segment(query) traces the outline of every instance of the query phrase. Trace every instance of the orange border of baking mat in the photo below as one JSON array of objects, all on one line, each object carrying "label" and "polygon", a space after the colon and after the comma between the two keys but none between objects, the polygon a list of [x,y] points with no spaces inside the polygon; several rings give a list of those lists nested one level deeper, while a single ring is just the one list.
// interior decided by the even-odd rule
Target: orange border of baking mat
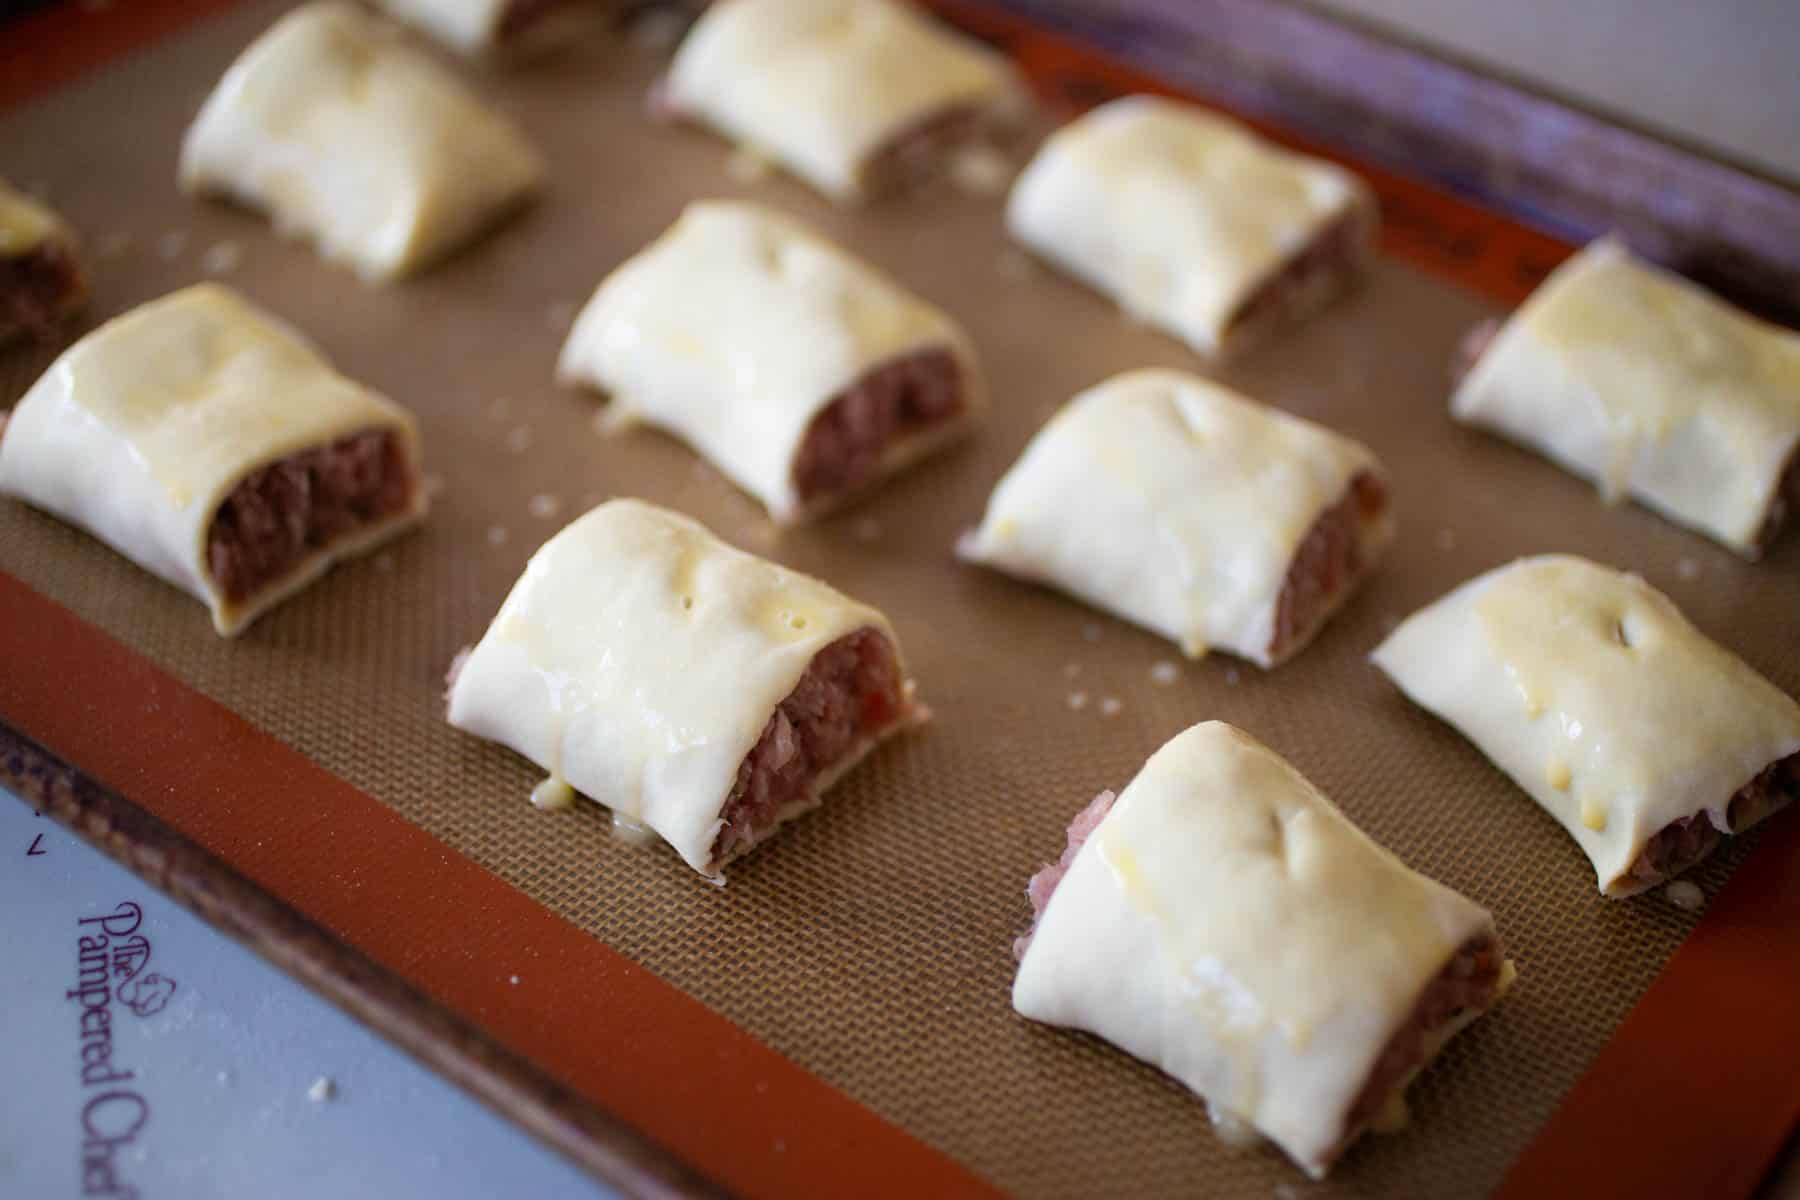
[{"label": "orange border of baking mat", "polygon": [[64,0],[0,24],[6,35],[0,42],[0,111],[28,101],[201,18],[230,9],[236,0],[111,0],[91,6]]},{"label": "orange border of baking mat", "polygon": [[[349,785],[0,571],[0,715],[524,1056],[728,1186],[751,1194],[966,1195],[992,1190],[971,1174]],[[1782,1002],[1800,995],[1800,821],[1771,827],[1503,1181],[1498,1195],[1523,1200],[1548,1194],[1744,1196],[1758,1185],[1800,1117],[1800,1024]],[[1381,196],[1386,252],[1497,299],[1516,303],[1570,250],[1566,244],[1398,174],[1352,162]],[[123,5],[98,19],[68,1],[14,22],[0,50],[0,108],[19,103],[230,4],[233,0],[167,0]],[[1130,90],[1173,91],[1152,77],[964,0],[926,0],[965,27],[1003,42],[1040,88],[1095,99]],[[501,967],[527,942],[556,964],[541,992],[504,987]],[[214,798],[274,795],[298,802],[218,804]],[[1330,150],[1280,132],[1281,141],[1337,158]],[[143,737],[145,711],[159,712],[158,738]],[[606,1020],[568,1022],[569,1012],[605,1012]],[[460,955],[421,953],[454,942]],[[767,1151],[779,1136],[788,1148],[778,1159]]]},{"label": "orange border of baking mat", "polygon": [[[4,572],[0,576],[0,718],[124,796],[589,1100],[615,1114],[728,1188],[746,1195],[987,1196],[995,1189],[949,1158],[894,1126],[347,783]],[[508,972],[523,947],[533,952],[530,986],[510,986]],[[155,713],[155,737],[145,736],[149,713]]]}]

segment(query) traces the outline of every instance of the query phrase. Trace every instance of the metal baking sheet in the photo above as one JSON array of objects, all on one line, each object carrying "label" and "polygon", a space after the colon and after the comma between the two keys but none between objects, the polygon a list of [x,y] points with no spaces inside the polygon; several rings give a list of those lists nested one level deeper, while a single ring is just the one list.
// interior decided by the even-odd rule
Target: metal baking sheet
[{"label": "metal baking sheet", "polygon": [[[173,170],[180,133],[226,65],[284,6],[250,2],[32,104],[0,114],[5,172],[44,193],[83,230],[96,276],[86,326],[197,279],[217,278],[299,325],[344,369],[416,411],[439,494],[425,529],[333,574],[232,642],[214,636],[202,608],[70,528],[16,503],[0,504],[0,570],[44,594],[996,1186],[1024,1194],[1464,1195],[1494,1188],[1698,919],[1660,897],[1605,902],[1576,846],[1465,743],[1404,702],[1364,658],[1396,620],[1476,572],[1523,554],[1565,550],[1637,570],[1679,602],[1690,617],[1789,692],[1800,692],[1800,537],[1753,566],[1634,507],[1605,508],[1586,484],[1446,417],[1446,365],[1463,330],[1501,307],[1495,299],[1388,257],[1355,296],[1224,373],[1009,247],[998,196],[948,186],[869,210],[839,210],[783,177],[750,178],[711,136],[652,123],[642,103],[664,55],[649,37],[606,37],[511,73],[455,67],[528,131],[553,164],[548,194],[525,216],[414,282],[370,288],[272,233],[255,215],[178,195]],[[1367,1139],[1318,1187],[1272,1153],[1232,1153],[1211,1136],[1203,1107],[1177,1085],[1094,1039],[1027,1024],[1010,1011],[1011,940],[1028,922],[1024,879],[1060,850],[1065,823],[1098,789],[1121,786],[1164,739],[1208,717],[1236,722],[1288,757],[1370,834],[1415,866],[1491,907],[1521,972],[1517,988],[1419,1081],[1406,1134]],[[550,815],[526,804],[536,769],[443,723],[441,678],[455,651],[477,638],[531,551],[568,519],[615,495],[638,495],[689,513],[739,545],[817,575],[891,614],[935,721],[877,753],[813,813],[708,887],[666,850],[618,842],[593,805]],[[993,408],[976,436],[819,526],[778,534],[753,503],[676,442],[648,431],[607,438],[595,430],[598,398],[555,386],[551,366],[573,314],[603,275],[667,226],[689,199],[750,196],[807,220],[948,310],[971,332],[990,382]],[[1299,659],[1269,674],[1222,656],[1188,663],[1171,646],[1053,594],[957,564],[950,549],[1032,433],[1071,394],[1117,371],[1153,364],[1191,368],[1368,442],[1392,469],[1401,537],[1364,592]],[[0,358],[0,404],[18,397],[50,355],[17,349]],[[1738,839],[1693,876],[1713,895],[1759,839]]]}]

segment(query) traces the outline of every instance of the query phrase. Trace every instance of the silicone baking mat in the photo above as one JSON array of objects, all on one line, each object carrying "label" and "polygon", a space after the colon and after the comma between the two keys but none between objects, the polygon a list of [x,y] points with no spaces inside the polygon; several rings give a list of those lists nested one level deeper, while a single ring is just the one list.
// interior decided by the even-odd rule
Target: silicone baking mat
[{"label": "silicone baking mat", "polygon": [[[879,208],[840,211],[779,175],[760,176],[710,136],[649,121],[643,99],[665,57],[658,37],[605,37],[512,73],[455,68],[524,127],[553,163],[548,194],[520,219],[414,282],[373,289],[275,236],[257,216],[178,195],[173,172],[181,131],[228,62],[285,6],[252,2],[0,117],[4,172],[47,195],[84,232],[96,285],[83,328],[186,283],[216,277],[308,331],[339,365],[417,412],[438,497],[424,530],[333,574],[231,642],[214,637],[203,609],[74,530],[16,503],[0,504],[0,568],[288,746],[516,889],[994,1185],[1024,1194],[1457,1195],[1490,1191],[1527,1147],[1699,918],[1661,896],[1606,903],[1570,839],[1458,737],[1405,703],[1364,657],[1396,620],[1473,574],[1522,554],[1565,550],[1636,570],[1676,599],[1693,620],[1789,692],[1800,692],[1800,537],[1753,566],[1634,507],[1604,508],[1587,485],[1446,417],[1446,365],[1462,332],[1519,295],[1567,249],[1383,175],[1390,254],[1354,297],[1223,373],[1027,259],[1003,238],[1000,195],[948,185]],[[1268,741],[1405,861],[1492,908],[1520,972],[1511,996],[1458,1040],[1415,1088],[1408,1132],[1366,1139],[1322,1186],[1273,1155],[1228,1151],[1184,1089],[1094,1039],[1025,1023],[1010,1011],[1011,940],[1028,921],[1024,879],[1061,848],[1065,823],[1098,789],[1121,786],[1164,739],[1206,718],[1228,719]],[[455,651],[478,636],[534,547],[596,501],[638,495],[692,514],[735,543],[819,576],[890,613],[935,721],[877,753],[825,805],[708,886],[666,849],[615,841],[600,809],[540,813],[525,803],[536,769],[443,723],[442,676]],[[992,409],[977,435],[820,526],[777,534],[751,502],[676,442],[649,432],[601,436],[596,397],[555,387],[551,367],[573,314],[604,274],[668,225],[689,199],[750,196],[806,219],[950,311],[972,334],[991,385]],[[1361,596],[1297,660],[1269,674],[1223,656],[1187,663],[1168,645],[1053,594],[957,564],[950,548],[1035,429],[1069,395],[1115,372],[1156,363],[1197,370],[1368,442],[1392,469],[1401,538]],[[515,1004],[555,1059],[601,1059],[637,1036],[600,993],[533,1005],[531,941],[478,955],[451,934],[386,963],[412,976],[520,976],[512,991],[427,987],[478,1024],[502,1024]],[[321,847],[362,833],[312,826],[305,879],[344,902],[333,928],[365,947],[410,913],[362,911]],[[217,824],[292,817],[311,803],[303,787],[245,788],[182,801]],[[723,1145],[763,1102],[754,1086],[711,1095],[693,1115]],[[0,357],[0,405],[18,397],[51,355],[17,348]],[[1692,877],[1712,897],[1760,839],[1737,839]],[[676,1086],[648,1076],[619,1081],[610,1103],[672,1140],[630,1097]],[[151,743],[178,733],[147,703],[128,736]],[[0,717],[24,724],[17,680],[0,688]],[[142,804],[170,785],[108,778]],[[758,1147],[779,1181],[786,1137]],[[1792,991],[1759,998],[1771,1016],[1800,1001]],[[1057,117],[1070,89],[1040,71]],[[1691,1102],[1713,1104],[1715,1080],[1695,1079]],[[1791,891],[1767,920],[1794,923]]]}]

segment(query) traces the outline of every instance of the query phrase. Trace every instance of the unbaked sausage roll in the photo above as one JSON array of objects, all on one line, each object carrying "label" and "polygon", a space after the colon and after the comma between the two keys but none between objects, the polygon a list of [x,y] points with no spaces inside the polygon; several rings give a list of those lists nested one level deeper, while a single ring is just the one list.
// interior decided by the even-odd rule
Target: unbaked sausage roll
[{"label": "unbaked sausage roll", "polygon": [[575,322],[560,357],[559,378],[608,391],[616,424],[642,420],[685,440],[786,525],[827,510],[965,432],[982,401],[982,384],[969,342],[946,315],[908,293],[888,277],[778,213],[744,203],[706,202],[691,205],[664,235],[605,279]]},{"label": "unbaked sausage roll", "polygon": [[454,50],[467,55],[511,57],[549,49],[596,25],[602,5],[594,0],[375,0],[376,5],[396,18],[413,25]]},{"label": "unbaked sausage roll", "polygon": [[1148,96],[1131,96],[1105,104],[1053,134],[1014,185],[1007,208],[1008,231],[1026,247],[1117,301],[1128,314],[1171,333],[1207,357],[1229,357],[1308,317],[1361,276],[1372,259],[1379,214],[1371,192],[1359,178],[1334,164],[1281,150],[1234,121],[1185,103]]},{"label": "unbaked sausage roll", "polygon": [[1772,542],[1790,509],[1800,506],[1800,335],[1745,314],[1678,276],[1636,259],[1619,241],[1598,240],[1556,270],[1503,327],[1480,325],[1462,349],[1464,374],[1450,404],[1454,417],[1525,445],[1597,484],[1608,504],[1628,496],[1752,559]]},{"label": "unbaked sausage roll", "polygon": [[185,191],[222,194],[269,213],[279,233],[311,240],[328,260],[341,261],[370,281],[393,279],[439,260],[524,202],[539,187],[543,162],[512,125],[487,109],[446,70],[401,39],[393,26],[349,3],[319,0],[288,13],[244,51],[206,102],[181,147],[180,180]]},{"label": "unbaked sausage roll", "polygon": [[0,179],[0,346],[22,334],[44,339],[85,300],[87,281],[79,263],[77,239],[67,224],[52,211]]},{"label": "unbaked sausage roll", "polygon": [[1302,648],[1361,583],[1393,537],[1384,472],[1367,447],[1303,419],[1253,403],[1199,376],[1151,368],[1119,375],[1075,397],[1039,432],[994,490],[981,525],[958,544],[963,558],[1054,587],[1175,641],[1192,658],[1217,647],[1269,668]]},{"label": "unbaked sausage roll", "polygon": [[956,149],[993,138],[1019,123],[1030,108],[1022,84],[1004,56],[940,25],[904,0],[727,0],[711,5],[683,41],[657,99],[672,114],[706,124],[754,152],[765,153],[830,197],[847,201],[880,195],[938,172]]},{"label": "unbaked sausage roll", "polygon": [[225,288],[206,283],[173,293],[108,322],[67,350],[26,394],[0,430],[0,493],[16,496],[90,532],[139,565],[208,604],[218,633],[235,635],[268,608],[309,584],[340,560],[365,551],[423,518],[427,500],[419,475],[419,437],[412,417],[383,397],[335,372],[324,356],[292,329]]},{"label": "unbaked sausage roll", "polygon": [[1721,835],[1741,832],[1800,795],[1800,706],[1690,624],[1672,602],[1641,579],[1570,555],[1525,558],[1475,578],[1409,618],[1378,647],[1372,658],[1411,699],[1456,728],[1568,830],[1595,866],[1600,890],[1610,898],[1633,895],[1686,870],[1715,850]]},{"label": "unbaked sausage roll", "polygon": [[775,832],[780,823],[818,806],[824,792],[882,740],[920,719],[893,630],[884,615],[806,576],[732,548],[691,519],[640,501],[623,499],[602,504],[558,533],[534,555],[480,642],[452,665],[448,716],[453,726],[509,746],[550,773],[549,788],[573,788],[612,810],[618,823],[658,833],[696,870],[717,881],[724,866]]},{"label": "unbaked sausage roll", "polygon": [[1027,892],[1036,913],[1034,929],[1014,946],[1022,961],[1012,990],[1015,1009],[1027,1018],[1091,1032],[1173,1076],[1206,1100],[1216,1123],[1228,1129],[1248,1124],[1318,1179],[1363,1131],[1402,1124],[1405,1088],[1454,1035],[1496,1003],[1514,977],[1488,912],[1452,890],[1412,870],[1357,829],[1332,802],[1275,753],[1231,725],[1213,721],[1191,727],[1158,750],[1120,796],[1105,791],[1073,821],[1062,859],[1032,877]]}]

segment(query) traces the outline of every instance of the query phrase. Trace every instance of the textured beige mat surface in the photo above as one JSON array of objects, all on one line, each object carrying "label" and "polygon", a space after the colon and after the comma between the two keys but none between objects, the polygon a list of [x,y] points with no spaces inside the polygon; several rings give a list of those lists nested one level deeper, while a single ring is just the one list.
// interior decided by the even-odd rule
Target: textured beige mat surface
[{"label": "textured beige mat surface", "polygon": [[[1695,919],[1656,894],[1624,904],[1600,900],[1587,862],[1559,829],[1458,737],[1404,703],[1364,658],[1391,623],[1473,573],[1525,553],[1567,550],[1638,570],[1784,689],[1800,692],[1800,538],[1754,567],[1635,508],[1605,509],[1585,483],[1447,419],[1445,364],[1461,332],[1491,305],[1391,262],[1350,301],[1225,375],[1248,393],[1366,440],[1393,469],[1401,538],[1363,595],[1299,659],[1269,675],[1223,656],[1189,664],[1170,646],[1052,594],[956,564],[950,548],[1037,425],[1073,392],[1126,367],[1199,364],[1178,344],[1124,322],[1108,304],[1028,263],[1001,238],[1000,199],[945,189],[865,212],[840,212],[785,179],[735,180],[723,144],[641,115],[658,56],[625,40],[597,42],[526,72],[472,72],[477,88],[521,122],[554,164],[549,192],[526,216],[417,281],[375,290],[274,236],[258,217],[178,196],[173,171],[181,130],[228,61],[280,9],[253,4],[0,120],[5,172],[47,191],[84,232],[97,279],[89,323],[199,278],[218,277],[308,331],[339,365],[418,412],[440,493],[425,529],[331,576],[230,643],[214,636],[203,609],[73,530],[13,502],[0,502],[0,567],[108,630],[846,1091],[1006,1187],[1028,1193],[1451,1195],[1486,1190],[1529,1140]],[[1403,859],[1493,908],[1521,973],[1510,999],[1458,1041],[1415,1090],[1411,1131],[1365,1142],[1321,1188],[1269,1153],[1228,1153],[1182,1089],[1095,1040],[1029,1025],[1010,1012],[1011,939],[1026,924],[1025,877],[1060,850],[1065,823],[1100,788],[1121,786],[1157,745],[1195,720],[1239,723],[1288,757]],[[739,544],[821,577],[892,615],[935,723],[877,753],[827,803],[709,887],[666,850],[616,842],[594,807],[547,815],[526,804],[535,769],[442,723],[441,677],[455,651],[478,636],[531,551],[565,521],[612,495],[639,495],[690,513]],[[551,368],[570,318],[604,273],[666,226],[692,197],[751,195],[814,222],[965,322],[989,373],[994,408],[976,437],[818,527],[776,537],[752,503],[678,444],[650,432],[605,439],[592,429],[597,398],[555,387]],[[0,405],[19,396],[49,355],[15,348],[0,355]],[[1734,846],[1695,876],[1710,892],[1744,853]],[[1152,678],[1161,662],[1180,666],[1172,684]]]}]

